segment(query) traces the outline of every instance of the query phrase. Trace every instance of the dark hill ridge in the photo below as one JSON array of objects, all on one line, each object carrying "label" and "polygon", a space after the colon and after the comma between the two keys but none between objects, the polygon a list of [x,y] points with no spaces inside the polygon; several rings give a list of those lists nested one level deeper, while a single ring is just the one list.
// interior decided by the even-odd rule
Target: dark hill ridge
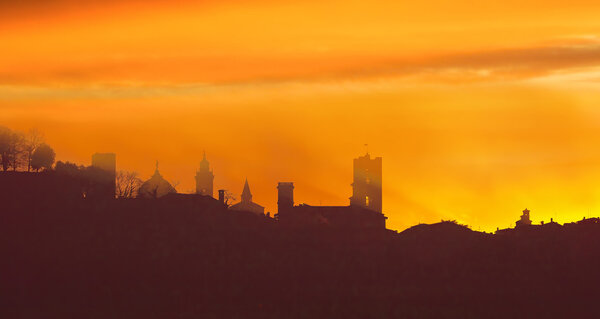
[{"label": "dark hill ridge", "polygon": [[420,224],[407,229],[397,235],[393,243],[394,253],[410,256],[409,260],[414,261],[419,261],[423,263],[458,262],[463,258],[467,258],[469,254],[473,254],[475,250],[481,249],[492,235],[474,231],[465,226],[449,221],[441,221],[443,222],[432,224]]},{"label": "dark hill ridge", "polygon": [[232,212],[210,198],[188,197],[179,198],[175,195],[157,200],[131,200],[100,202],[81,200],[17,200],[3,197],[0,218],[0,318],[387,318],[591,318],[597,310],[600,257],[600,224],[591,222],[558,226],[534,227],[493,235],[474,231],[451,222],[415,226],[400,233],[389,231],[348,231],[341,229],[288,229],[269,218],[243,212]]},{"label": "dark hill ridge", "polygon": [[426,241],[437,241],[441,243],[445,242],[450,239],[463,240],[469,240],[471,239],[485,237],[486,233],[477,232],[464,225],[459,224],[453,221],[442,221],[442,222],[431,224],[419,224],[411,227],[399,233],[399,237],[403,238],[403,240]]}]

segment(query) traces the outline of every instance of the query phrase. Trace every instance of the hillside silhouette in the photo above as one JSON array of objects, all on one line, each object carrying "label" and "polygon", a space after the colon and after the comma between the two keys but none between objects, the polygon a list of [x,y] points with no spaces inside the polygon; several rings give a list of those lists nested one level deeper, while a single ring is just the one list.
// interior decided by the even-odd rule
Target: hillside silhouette
[{"label": "hillside silhouette", "polygon": [[[387,230],[347,231],[333,227],[286,228],[273,219],[248,212],[227,210],[224,205],[208,196],[173,194],[157,199],[130,199],[96,202],[83,199],[67,201],[50,197],[28,200],[2,197],[0,228],[2,286],[0,290],[2,318],[526,318],[549,318],[588,317],[596,311],[600,258],[600,223],[588,222],[521,230],[493,235],[475,231],[452,222],[415,226],[400,233]],[[22,193],[22,198],[35,196]]]}]

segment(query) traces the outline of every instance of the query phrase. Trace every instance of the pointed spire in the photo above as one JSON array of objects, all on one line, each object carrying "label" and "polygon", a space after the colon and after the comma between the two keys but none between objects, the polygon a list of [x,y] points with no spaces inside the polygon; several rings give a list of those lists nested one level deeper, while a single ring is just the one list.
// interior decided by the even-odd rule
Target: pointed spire
[{"label": "pointed spire", "polygon": [[158,167],[159,167],[159,162],[160,161],[156,160],[155,169],[154,175],[160,175]]},{"label": "pointed spire", "polygon": [[201,171],[208,171],[209,169],[209,162],[208,162],[206,157],[206,153],[207,152],[203,151],[203,157],[202,161],[201,161],[199,166]]},{"label": "pointed spire", "polygon": [[246,177],[245,183],[241,196],[242,202],[251,202],[252,200],[252,195],[249,186],[247,178]]}]

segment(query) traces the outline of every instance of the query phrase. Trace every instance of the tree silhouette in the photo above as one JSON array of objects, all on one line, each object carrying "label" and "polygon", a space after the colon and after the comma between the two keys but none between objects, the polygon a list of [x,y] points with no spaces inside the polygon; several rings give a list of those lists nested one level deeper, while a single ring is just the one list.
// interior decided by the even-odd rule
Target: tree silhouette
[{"label": "tree silhouette", "polygon": [[26,154],[27,158],[27,172],[31,171],[31,164],[33,152],[44,142],[43,133],[34,128],[29,130],[25,136],[24,143],[24,150]]},{"label": "tree silhouette", "polygon": [[116,198],[132,198],[136,197],[139,189],[143,181],[138,177],[138,172],[132,172],[120,170],[116,175]]},{"label": "tree silhouette", "polygon": [[29,130],[27,134],[20,132],[11,130],[5,127],[0,127],[0,161],[3,172],[11,169],[16,171],[27,166],[27,171],[31,171],[31,163],[34,151],[43,143],[43,134],[36,129]]},{"label": "tree silhouette", "polygon": [[5,127],[0,127],[0,153],[2,166],[2,170],[5,171],[12,167],[15,172],[17,170],[21,162],[21,158],[23,150],[24,142],[24,135],[19,132],[15,132]]},{"label": "tree silhouette", "polygon": [[25,140],[25,135],[20,132],[13,132],[11,135],[8,152],[10,159],[10,166],[12,167],[13,171],[17,171],[22,162],[24,152]]},{"label": "tree silhouette", "polygon": [[31,162],[31,167],[37,171],[42,168],[46,169],[50,169],[55,160],[55,153],[53,149],[47,144],[43,143],[33,152]]},{"label": "tree silhouette", "polygon": [[224,204],[228,206],[232,203],[237,199],[234,194],[227,190],[225,190],[224,193]]}]

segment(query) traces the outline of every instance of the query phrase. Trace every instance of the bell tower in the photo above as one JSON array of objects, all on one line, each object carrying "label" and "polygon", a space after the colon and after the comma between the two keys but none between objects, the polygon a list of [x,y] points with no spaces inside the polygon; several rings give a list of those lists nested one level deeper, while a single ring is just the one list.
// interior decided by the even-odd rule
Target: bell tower
[{"label": "bell tower", "polygon": [[382,157],[371,158],[369,153],[367,151],[366,155],[354,159],[353,166],[353,181],[352,185],[353,189],[353,194],[350,198],[350,205],[355,206],[360,206],[377,212],[382,213]]},{"label": "bell tower", "polygon": [[196,181],[196,194],[199,194],[213,197],[213,187],[214,175],[212,170],[210,170],[209,163],[206,158],[206,154],[204,151],[203,159],[200,163],[200,166],[196,173],[195,179]]}]

